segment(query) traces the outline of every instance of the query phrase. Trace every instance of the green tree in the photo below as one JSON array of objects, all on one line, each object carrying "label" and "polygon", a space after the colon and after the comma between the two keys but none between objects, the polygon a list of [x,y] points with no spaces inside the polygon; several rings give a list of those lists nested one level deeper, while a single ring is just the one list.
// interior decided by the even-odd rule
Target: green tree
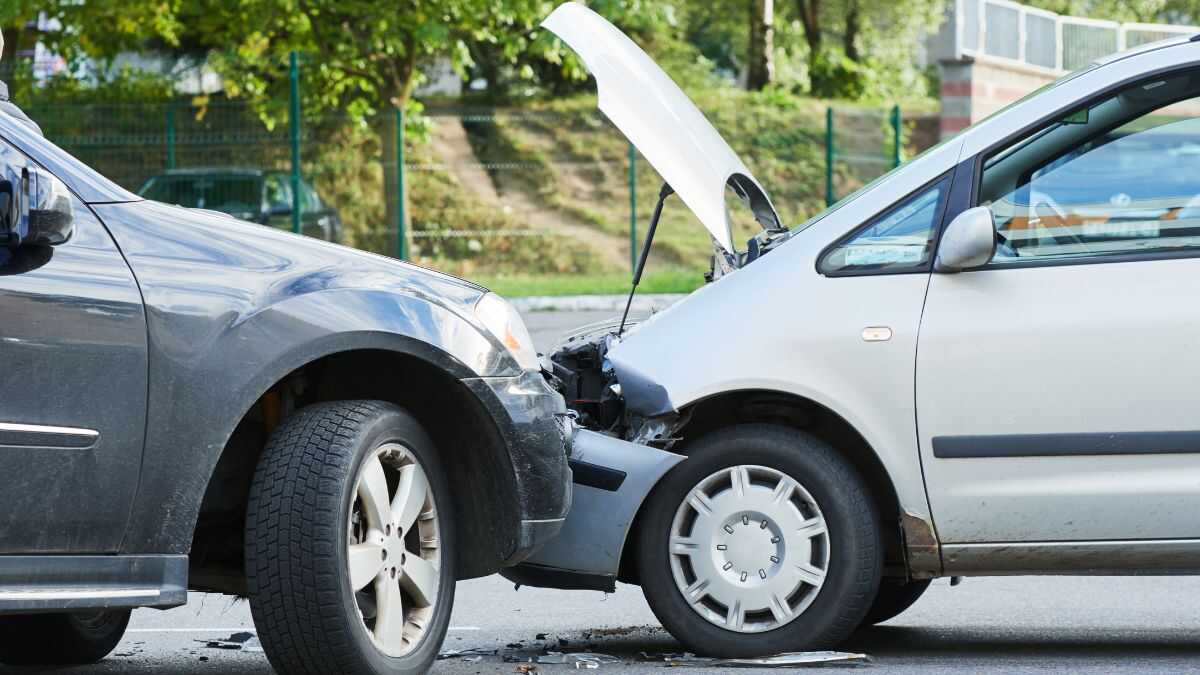
[{"label": "green tree", "polygon": [[1200,22],[1200,1],[1196,0],[1026,0],[1029,4],[1062,14],[1127,22],[1193,24]]},{"label": "green tree", "polygon": [[920,76],[914,66],[917,47],[922,36],[937,29],[944,16],[945,0],[893,0],[889,2],[869,2],[865,0],[794,0],[789,18],[799,25],[807,48],[806,57],[810,92],[819,96],[854,98],[902,98],[923,94]]}]

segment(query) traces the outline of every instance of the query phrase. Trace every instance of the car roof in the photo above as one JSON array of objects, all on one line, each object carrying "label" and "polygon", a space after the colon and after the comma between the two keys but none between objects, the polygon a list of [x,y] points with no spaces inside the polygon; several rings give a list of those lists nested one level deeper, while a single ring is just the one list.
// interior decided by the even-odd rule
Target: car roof
[{"label": "car roof", "polygon": [[261,177],[266,175],[282,173],[281,171],[250,168],[232,167],[191,167],[193,168],[170,169],[159,175],[162,176],[215,176],[219,175],[230,176]]}]

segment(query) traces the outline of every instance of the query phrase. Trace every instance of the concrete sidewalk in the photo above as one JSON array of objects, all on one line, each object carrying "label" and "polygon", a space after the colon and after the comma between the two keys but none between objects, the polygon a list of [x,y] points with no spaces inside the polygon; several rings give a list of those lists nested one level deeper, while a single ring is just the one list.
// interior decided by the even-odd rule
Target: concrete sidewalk
[{"label": "concrete sidewalk", "polygon": [[[507,298],[520,313],[553,311],[564,312],[620,312],[624,309],[628,296],[623,294],[619,295],[534,296]],[[688,294],[640,294],[635,296],[631,311],[642,313],[658,311],[667,307]]]}]

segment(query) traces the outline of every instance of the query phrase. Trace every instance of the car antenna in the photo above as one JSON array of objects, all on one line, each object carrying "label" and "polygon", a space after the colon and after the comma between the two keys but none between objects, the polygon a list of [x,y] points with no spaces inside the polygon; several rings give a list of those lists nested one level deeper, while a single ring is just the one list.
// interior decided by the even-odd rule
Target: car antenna
[{"label": "car antenna", "polygon": [[668,183],[664,182],[662,186],[650,221],[645,240],[641,249],[632,281],[632,285],[617,334],[618,339],[622,336],[636,290],[642,276],[647,259],[666,198],[675,192]]}]

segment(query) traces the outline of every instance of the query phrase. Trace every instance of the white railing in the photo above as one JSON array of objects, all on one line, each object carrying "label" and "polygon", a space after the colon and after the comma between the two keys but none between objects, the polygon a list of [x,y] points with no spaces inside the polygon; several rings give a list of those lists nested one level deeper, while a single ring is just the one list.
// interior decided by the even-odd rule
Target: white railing
[{"label": "white railing", "polygon": [[1166,38],[1200,33],[1200,28],[1181,25],[1122,23],[1062,15],[1007,0],[954,0],[955,52],[958,57],[982,57],[1007,61],[1057,74],[1080,68],[1103,56]]}]

